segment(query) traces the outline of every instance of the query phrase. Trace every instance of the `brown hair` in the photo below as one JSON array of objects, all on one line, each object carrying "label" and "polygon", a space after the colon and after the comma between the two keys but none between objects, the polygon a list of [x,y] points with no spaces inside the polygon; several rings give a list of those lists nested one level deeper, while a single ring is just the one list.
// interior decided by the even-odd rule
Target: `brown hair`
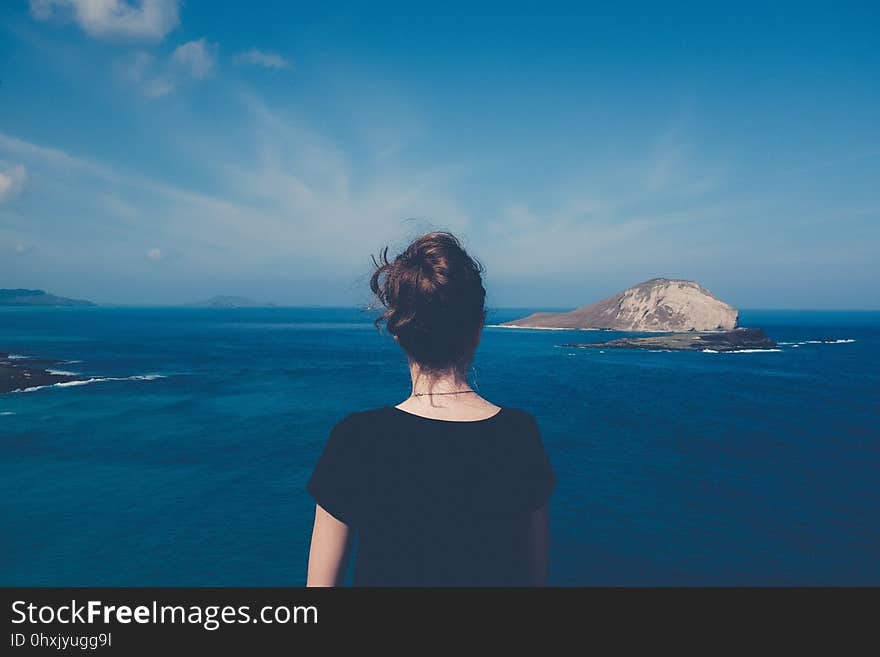
[{"label": "brown hair", "polygon": [[457,238],[449,232],[430,232],[416,239],[392,261],[387,260],[387,245],[373,261],[376,268],[370,279],[370,288],[385,309],[375,321],[377,328],[383,323],[411,359],[427,370],[440,371],[451,369],[463,371],[473,357],[479,331],[485,319],[485,290],[482,283],[483,265],[467,254]]}]

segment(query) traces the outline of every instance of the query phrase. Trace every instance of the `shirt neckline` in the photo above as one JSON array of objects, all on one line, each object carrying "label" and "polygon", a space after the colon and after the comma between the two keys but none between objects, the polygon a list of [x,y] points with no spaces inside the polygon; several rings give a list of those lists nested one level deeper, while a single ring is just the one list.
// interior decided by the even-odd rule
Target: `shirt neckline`
[{"label": "shirt neckline", "polygon": [[505,410],[506,406],[500,406],[498,411],[491,416],[477,420],[448,420],[418,415],[401,409],[395,406],[389,405],[384,408],[396,413],[415,418],[434,422],[450,424],[478,424],[490,421],[499,417]]}]

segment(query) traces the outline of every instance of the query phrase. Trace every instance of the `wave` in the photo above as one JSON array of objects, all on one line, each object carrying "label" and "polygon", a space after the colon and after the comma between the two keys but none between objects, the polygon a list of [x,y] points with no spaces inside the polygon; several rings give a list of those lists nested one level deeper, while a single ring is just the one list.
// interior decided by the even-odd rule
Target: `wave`
[{"label": "wave", "polygon": [[780,352],[783,350],[776,348],[770,348],[766,349],[742,349],[721,351],[717,350],[709,349],[703,349],[702,352],[705,353],[761,353]]},{"label": "wave", "polygon": [[27,359],[30,357],[29,356],[17,354],[8,354],[5,359],[8,360],[22,360]]},{"label": "wave", "polygon": [[499,324],[487,324],[486,327],[491,328],[519,329],[534,330],[563,331],[602,331],[605,329],[591,328],[559,327],[521,326],[523,325]]},{"label": "wave", "polygon": [[763,353],[776,352],[780,352],[783,350],[776,348],[770,348],[768,349],[746,349],[734,350],[726,353]]},{"label": "wave", "polygon": [[16,413],[11,411],[2,411],[1,413],[0,411],[0,416],[7,416],[16,415]]},{"label": "wave", "polygon": [[96,377],[87,379],[62,382],[20,389],[13,391],[22,393],[33,392],[42,389],[56,387],[60,388],[80,386],[95,383],[111,381],[153,380],[157,379],[166,378],[165,375],[157,374],[147,374],[145,375],[134,375],[126,377]]},{"label": "wave", "polygon": [[76,372],[69,371],[63,370],[50,369],[46,370],[49,374],[65,376],[76,376],[80,373]]},{"label": "wave", "polygon": [[841,339],[813,340],[807,340],[796,342],[778,342],[779,345],[790,346],[794,348],[809,344],[843,344],[856,342],[856,339],[846,338]]}]

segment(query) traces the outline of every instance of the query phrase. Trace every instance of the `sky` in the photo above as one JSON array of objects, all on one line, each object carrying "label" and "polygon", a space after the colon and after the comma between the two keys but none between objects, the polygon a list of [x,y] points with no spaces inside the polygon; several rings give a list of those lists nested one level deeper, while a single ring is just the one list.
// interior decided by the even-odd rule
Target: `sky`
[{"label": "sky", "polygon": [[484,266],[489,307],[575,308],[652,277],[691,278],[739,308],[880,309],[880,53],[875,45],[880,16],[877,3],[379,3],[222,2],[217,0],[9,0],[0,4],[0,287],[28,287],[106,303],[181,304],[219,295],[240,295],[292,305],[367,304],[371,256],[387,244],[393,253],[423,231],[451,230]]}]

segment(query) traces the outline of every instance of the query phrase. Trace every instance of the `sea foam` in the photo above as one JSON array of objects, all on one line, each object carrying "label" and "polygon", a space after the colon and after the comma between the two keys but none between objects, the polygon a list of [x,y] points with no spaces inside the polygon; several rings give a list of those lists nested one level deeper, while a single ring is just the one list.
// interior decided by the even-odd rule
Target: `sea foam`
[{"label": "sea foam", "polygon": [[62,382],[51,384],[19,389],[12,392],[33,392],[42,389],[56,387],[62,388],[80,386],[94,383],[112,381],[152,380],[164,378],[166,376],[159,374],[147,374],[143,375],[134,375],[126,377],[96,377],[87,379]]},{"label": "sea foam", "polygon": [[728,350],[722,351],[710,349],[703,349],[702,352],[705,353],[761,353],[780,352],[783,350],[776,348],[771,348],[767,349],[746,349]]},{"label": "sea foam", "polygon": [[601,331],[605,329],[591,328],[559,327],[526,326],[513,324],[508,324],[504,325],[500,324],[487,324],[486,327],[490,328],[521,329],[530,330],[565,331]]},{"label": "sea foam", "polygon": [[856,339],[846,338],[840,339],[818,340],[807,340],[796,342],[778,342],[779,345],[791,346],[793,348],[805,345],[820,344],[842,344],[855,343]]},{"label": "sea foam", "polygon": [[776,348],[771,348],[769,349],[743,349],[730,351],[724,353],[763,353],[776,352],[780,352],[783,350]]}]

